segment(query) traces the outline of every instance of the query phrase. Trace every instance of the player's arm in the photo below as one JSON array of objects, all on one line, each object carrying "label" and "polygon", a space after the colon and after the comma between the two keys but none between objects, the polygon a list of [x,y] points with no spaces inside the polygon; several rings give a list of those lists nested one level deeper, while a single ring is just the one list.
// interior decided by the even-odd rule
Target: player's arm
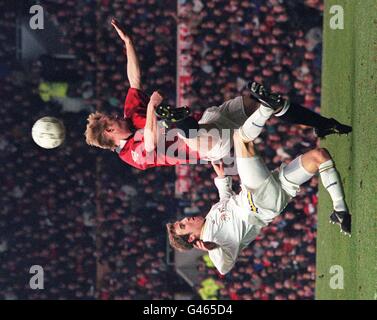
[{"label": "player's arm", "polygon": [[116,19],[112,19],[111,24],[115,29],[121,39],[124,43],[125,52],[127,59],[127,76],[131,87],[140,90],[141,88],[141,71],[138,58],[132,40],[128,34],[122,29]]},{"label": "player's arm", "polygon": [[216,163],[212,162],[212,165],[217,175],[217,177],[214,181],[219,193],[219,196],[221,200],[227,198],[228,198],[234,194],[234,193],[232,189],[232,180],[230,176],[225,176],[224,168],[222,162],[218,163]]},{"label": "player's arm", "polygon": [[238,252],[231,252],[230,253],[229,248],[218,247],[216,248],[208,251],[208,254],[211,260],[215,266],[219,273],[223,275],[229,272],[233,267],[235,265]]},{"label": "player's arm", "polygon": [[[229,272],[233,267],[236,261],[238,254],[239,243],[235,237],[228,237],[227,239],[223,239],[222,245],[216,244],[212,242],[205,242],[202,240],[198,240],[194,243],[194,247],[200,250],[207,252],[211,260],[217,269],[221,274],[225,274]],[[221,230],[219,234],[222,234]]]},{"label": "player's arm", "polygon": [[242,239],[242,231],[239,226],[239,223],[231,216],[221,221],[221,224],[217,232],[213,237],[212,241],[217,244],[217,247],[212,250],[208,250],[209,257],[216,267],[218,271],[222,274],[226,274],[232,269],[235,264],[238,257],[239,253],[240,244]]},{"label": "player's arm", "polygon": [[146,152],[150,152],[154,150],[157,144],[158,134],[158,129],[157,118],[155,114],[155,108],[162,102],[163,98],[161,94],[156,90],[152,95],[148,104],[147,109],[146,122],[144,130],[144,140],[145,148]]}]

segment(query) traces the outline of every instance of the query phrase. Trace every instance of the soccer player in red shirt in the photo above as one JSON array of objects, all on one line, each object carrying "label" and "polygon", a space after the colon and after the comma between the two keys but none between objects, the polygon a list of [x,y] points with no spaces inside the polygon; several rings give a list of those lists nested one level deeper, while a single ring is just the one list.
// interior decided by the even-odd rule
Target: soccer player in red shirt
[{"label": "soccer player in red shirt", "polygon": [[178,156],[168,156],[169,153],[163,152],[164,148],[155,149],[160,136],[161,139],[165,136],[158,131],[157,119],[154,112],[155,108],[162,102],[163,98],[159,92],[155,91],[150,98],[141,90],[141,72],[139,63],[133,43],[130,37],[120,27],[117,21],[114,18],[111,23],[114,28],[124,43],[124,52],[127,58],[127,74],[130,85],[125,101],[123,119],[98,112],[89,115],[87,128],[85,133],[87,144],[118,152],[120,158],[124,161],[132,166],[142,170],[157,166],[174,165],[182,163],[188,163],[190,159],[198,159],[198,152],[191,151],[186,144],[177,137],[174,141],[167,142],[166,148],[175,143],[178,150]]},{"label": "soccer player in red shirt", "polygon": [[[193,138],[180,135],[177,131],[169,130],[166,136],[163,128],[158,125],[155,110],[161,104],[163,97],[159,92],[155,91],[150,98],[141,90],[141,75],[140,66],[132,40],[120,27],[117,21],[113,19],[111,23],[121,39],[124,43],[124,51],[127,57],[127,74],[130,85],[125,101],[123,119],[98,112],[89,115],[86,133],[86,142],[91,145],[118,152],[120,158],[132,166],[142,170],[158,166],[169,166],[186,163],[198,163],[198,159],[209,161],[215,161],[227,156],[231,147],[231,130],[242,128],[257,136],[267,120],[271,115],[278,116],[283,120],[296,124],[302,124],[315,127],[323,136],[333,133],[346,133],[350,131],[350,127],[342,125],[335,120],[325,118],[301,106],[292,104],[279,110],[265,104],[271,95],[267,95],[260,85],[258,97],[245,95],[225,102],[220,106],[207,108],[199,122],[191,121],[192,127],[186,126],[186,129],[204,129],[204,133],[199,134]],[[225,137],[221,134],[228,131],[229,135]]]}]

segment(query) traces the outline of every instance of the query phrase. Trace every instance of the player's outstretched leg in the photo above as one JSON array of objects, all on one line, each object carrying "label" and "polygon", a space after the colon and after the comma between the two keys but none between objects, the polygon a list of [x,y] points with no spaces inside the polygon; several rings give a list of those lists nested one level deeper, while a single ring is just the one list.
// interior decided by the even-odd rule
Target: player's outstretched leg
[{"label": "player's outstretched leg", "polygon": [[305,125],[313,127],[316,134],[319,138],[323,138],[331,134],[347,134],[352,131],[352,127],[347,125],[342,124],[333,118],[327,118],[306,108],[285,99],[279,94],[268,91],[264,86],[255,82],[250,82],[248,86],[251,92],[252,96],[265,105],[275,109],[275,115],[288,123]]},{"label": "player's outstretched leg", "polygon": [[186,106],[181,107],[179,108],[175,108],[169,105],[162,105],[164,104],[160,105],[156,108],[155,113],[157,117],[164,120],[168,122],[178,122],[183,120],[189,116],[190,114],[190,109]]},{"label": "player's outstretched leg", "polygon": [[319,138],[323,138],[331,134],[347,134],[352,131],[352,127],[347,125],[342,124],[333,118],[328,118],[324,117],[319,114],[314,112],[307,108],[301,106],[297,104],[292,103],[288,109],[284,114],[280,116],[281,119],[290,123],[297,123],[305,125],[314,127],[314,131]]},{"label": "player's outstretched leg", "polygon": [[332,199],[334,210],[330,216],[330,222],[334,223],[339,225],[342,233],[349,235],[351,234],[351,216],[347,207],[340,177],[335,167],[335,165],[328,151],[322,148],[317,148],[300,156],[287,165],[283,170],[284,179],[298,186],[309,180],[315,173],[319,172],[323,184]]},{"label": "player's outstretched leg", "polygon": [[250,142],[254,140],[259,136],[263,129],[267,121],[273,114],[275,110],[260,103],[259,106],[248,118],[245,122],[239,129],[239,137],[245,142]]},{"label": "player's outstretched leg", "polygon": [[[192,117],[190,115],[190,110],[186,107],[176,108],[166,105],[161,105],[156,108],[155,112],[158,118],[163,121],[164,127],[169,128],[176,127],[184,132],[186,137],[189,137],[188,133],[191,132],[190,138],[194,138],[197,136],[193,136],[194,131],[190,131],[190,129],[194,129],[199,130],[198,122]],[[259,136],[268,119],[274,114],[275,110],[258,102],[255,101],[254,104],[247,109],[248,114],[252,113],[246,120],[242,127],[239,128],[240,134],[244,142],[252,141]]]},{"label": "player's outstretched leg", "polygon": [[248,87],[253,97],[260,101],[263,105],[267,106],[272,109],[277,113],[288,107],[290,103],[290,101],[285,99],[279,94],[270,92],[262,85],[256,82],[249,82]]},{"label": "player's outstretched leg", "polygon": [[174,108],[168,105],[161,105],[156,108],[155,113],[157,117],[161,120],[164,127],[170,129],[174,126],[183,131],[187,138],[191,133],[191,139],[196,137],[194,133],[199,130],[199,125],[197,120],[190,116],[190,109],[186,106],[178,108]]}]

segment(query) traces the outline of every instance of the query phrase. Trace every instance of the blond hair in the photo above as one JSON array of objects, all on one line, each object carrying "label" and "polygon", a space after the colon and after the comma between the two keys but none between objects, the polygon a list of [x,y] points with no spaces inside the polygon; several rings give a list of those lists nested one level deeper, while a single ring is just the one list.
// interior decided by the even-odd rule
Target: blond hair
[{"label": "blond hair", "polygon": [[166,225],[169,241],[171,246],[179,251],[187,251],[193,248],[193,244],[189,242],[189,238],[190,234],[181,235],[177,235],[176,231],[175,230],[174,224],[170,223],[166,224]]},{"label": "blond hair", "polygon": [[105,130],[110,126],[110,120],[112,120],[116,117],[104,114],[99,112],[94,113],[90,114],[87,120],[87,124],[85,134],[87,144],[105,149],[109,149],[113,150],[117,147],[114,140],[105,135]]}]

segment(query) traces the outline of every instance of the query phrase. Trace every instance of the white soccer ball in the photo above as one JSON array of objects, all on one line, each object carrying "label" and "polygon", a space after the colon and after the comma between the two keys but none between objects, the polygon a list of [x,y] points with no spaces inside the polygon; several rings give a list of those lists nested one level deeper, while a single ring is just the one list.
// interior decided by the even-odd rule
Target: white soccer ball
[{"label": "white soccer ball", "polygon": [[39,146],[46,149],[50,149],[55,148],[59,146],[64,142],[65,136],[65,128],[63,123],[58,119],[54,117],[43,117],[35,122],[32,128],[32,137],[35,143]]}]

